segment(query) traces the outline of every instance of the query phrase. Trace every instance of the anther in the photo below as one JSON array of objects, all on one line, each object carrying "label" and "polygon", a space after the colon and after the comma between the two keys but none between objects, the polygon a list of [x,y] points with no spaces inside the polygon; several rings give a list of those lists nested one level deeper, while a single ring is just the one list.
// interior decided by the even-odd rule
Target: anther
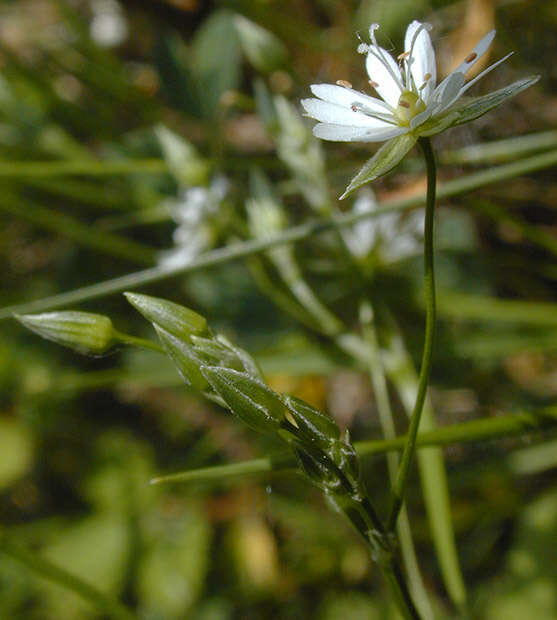
[{"label": "anther", "polygon": [[380,85],[378,83],[372,80],[369,80],[368,83],[372,88],[376,88]]},{"label": "anther", "polygon": [[400,61],[407,59],[410,55],[410,51],[405,51],[397,56],[397,60]]},{"label": "anther", "polygon": [[432,75],[431,73],[427,72],[424,76],[424,84],[431,79]]},{"label": "anther", "polygon": [[477,53],[471,53],[470,55],[466,57],[464,62],[466,63],[470,63],[474,61],[477,57]]},{"label": "anther", "polygon": [[352,88],[352,84],[348,81],[344,80],[338,80],[337,79],[336,84],[342,87],[351,89]]},{"label": "anther", "polygon": [[408,109],[410,108],[410,103],[406,102],[408,101],[400,100],[398,104],[401,107]]}]

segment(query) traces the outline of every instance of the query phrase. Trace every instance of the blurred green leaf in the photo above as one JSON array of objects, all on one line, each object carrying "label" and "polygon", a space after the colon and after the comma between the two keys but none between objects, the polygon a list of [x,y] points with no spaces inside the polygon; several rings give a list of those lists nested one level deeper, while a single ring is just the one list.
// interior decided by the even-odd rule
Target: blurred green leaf
[{"label": "blurred green leaf", "polygon": [[197,509],[185,508],[184,510],[171,512],[163,511],[154,512],[146,525],[150,532],[150,540],[138,566],[137,594],[142,612],[147,617],[182,620],[188,614],[200,595],[204,585],[210,557],[211,528],[205,515]]},{"label": "blurred green leaf", "polygon": [[4,490],[17,480],[27,473],[33,463],[34,455],[34,447],[32,437],[30,433],[21,422],[15,419],[4,417],[0,417],[0,466],[0,490]]},{"label": "blurred green leaf", "polygon": [[192,42],[192,67],[199,84],[199,95],[203,117],[210,117],[214,115],[224,93],[235,89],[239,86],[241,65],[241,53],[240,42],[234,24],[234,15],[227,10],[216,10],[208,17],[197,32]]},{"label": "blurred green leaf", "polygon": [[286,47],[281,42],[273,33],[241,15],[234,16],[234,24],[238,33],[243,51],[246,56],[253,66],[258,70],[265,73],[269,73],[281,67],[286,61],[288,54]]}]

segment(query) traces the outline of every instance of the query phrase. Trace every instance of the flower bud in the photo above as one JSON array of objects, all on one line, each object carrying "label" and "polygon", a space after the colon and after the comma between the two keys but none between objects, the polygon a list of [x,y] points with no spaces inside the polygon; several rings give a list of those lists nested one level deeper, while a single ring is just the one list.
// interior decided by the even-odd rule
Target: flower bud
[{"label": "flower bud", "polygon": [[92,313],[77,311],[62,311],[30,315],[16,316],[17,320],[30,330],[45,338],[84,354],[100,355],[108,351],[117,342],[111,321],[108,317]]},{"label": "flower bud", "polygon": [[196,355],[190,345],[182,340],[176,337],[159,326],[154,325],[160,340],[166,352],[173,361],[186,384],[199,391],[202,391],[209,387],[209,383],[200,371],[201,361]]},{"label": "flower bud", "polygon": [[284,419],[285,407],[279,396],[261,382],[248,374],[229,369],[216,366],[202,366],[201,371],[213,388],[223,399],[234,414],[255,430],[261,432],[271,432],[279,430]]},{"label": "flower bud", "polygon": [[201,335],[207,333],[207,323],[205,318],[190,309],[175,303],[160,298],[129,292],[123,293],[129,302],[148,320],[153,323],[155,327],[161,327],[167,332],[180,339],[187,340],[192,334]]}]

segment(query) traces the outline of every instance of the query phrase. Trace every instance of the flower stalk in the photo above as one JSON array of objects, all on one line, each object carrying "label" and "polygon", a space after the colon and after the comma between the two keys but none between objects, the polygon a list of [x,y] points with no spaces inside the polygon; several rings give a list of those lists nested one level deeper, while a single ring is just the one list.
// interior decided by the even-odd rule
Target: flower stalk
[{"label": "flower stalk", "polygon": [[434,262],[434,211],[436,195],[436,170],[435,157],[429,138],[422,137],[418,141],[423,153],[426,165],[427,177],[427,190],[424,235],[424,289],[426,301],[426,319],[424,343],[416,400],[410,422],[407,440],[402,455],[395,483],[393,487],[393,497],[387,525],[388,532],[394,530],[402,505],[410,468],[416,448],[416,442],[431,370],[435,326],[436,306]]}]

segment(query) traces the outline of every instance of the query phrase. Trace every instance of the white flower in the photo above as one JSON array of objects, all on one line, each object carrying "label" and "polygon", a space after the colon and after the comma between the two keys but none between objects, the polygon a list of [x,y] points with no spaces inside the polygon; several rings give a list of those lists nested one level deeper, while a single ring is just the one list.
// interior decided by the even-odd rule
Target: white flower
[{"label": "white flower", "polygon": [[452,126],[475,119],[537,81],[539,75],[524,79],[487,95],[464,101],[458,101],[466,91],[482,77],[508,58],[512,53],[505,56],[467,82],[465,76],[470,69],[486,52],[495,36],[494,30],[485,35],[459,66],[438,84],[435,55],[429,34],[430,25],[414,21],[407,28],[405,39],[405,51],[395,59],[384,49],[377,44],[375,33],[379,24],[370,25],[371,44],[361,43],[357,51],[366,55],[366,68],[370,79],[369,83],[380,97],[376,97],[354,90],[348,82],[341,80],[335,84],[315,84],[310,87],[316,98],[305,99],[301,102],[308,116],[320,122],[313,129],[314,135],[325,140],[337,141],[388,142],[354,179],[344,194],[392,169],[412,147],[420,136],[430,136]]},{"label": "white flower", "polygon": [[178,200],[169,201],[167,205],[175,221],[179,224],[173,234],[174,248],[160,253],[158,259],[159,266],[170,268],[182,266],[190,263],[200,254],[211,246],[215,240],[214,220],[218,215],[222,202],[226,196],[228,189],[228,180],[222,176],[217,176],[211,183],[210,187],[196,186],[181,192]]},{"label": "white flower", "polygon": [[483,37],[471,54],[450,74],[440,84],[436,86],[436,58],[428,31],[429,25],[414,21],[408,26],[405,38],[405,50],[396,60],[384,49],[377,45],[375,34],[378,24],[373,24],[370,28],[371,45],[359,44],[358,51],[367,54],[366,65],[371,85],[379,95],[381,99],[356,91],[343,82],[336,85],[320,84],[311,86],[312,93],[319,99],[303,99],[302,104],[309,116],[321,122],[314,127],[314,134],[321,139],[340,141],[360,141],[379,142],[415,130],[433,115],[439,115],[460,98],[465,91],[484,75],[508,58],[509,54],[483,71],[472,80],[465,84],[465,75],[487,50],[495,35],[494,29]]},{"label": "white flower", "polygon": [[[397,261],[418,253],[423,246],[424,220],[424,214],[423,209],[416,209],[404,215],[399,212],[390,212],[383,214],[379,217],[362,219],[351,227],[343,230],[342,235],[351,253],[357,258],[365,260],[372,250],[376,251],[381,261],[388,263]],[[373,190],[364,187],[359,193],[352,207],[352,213],[361,214],[375,211],[378,207]]]}]

